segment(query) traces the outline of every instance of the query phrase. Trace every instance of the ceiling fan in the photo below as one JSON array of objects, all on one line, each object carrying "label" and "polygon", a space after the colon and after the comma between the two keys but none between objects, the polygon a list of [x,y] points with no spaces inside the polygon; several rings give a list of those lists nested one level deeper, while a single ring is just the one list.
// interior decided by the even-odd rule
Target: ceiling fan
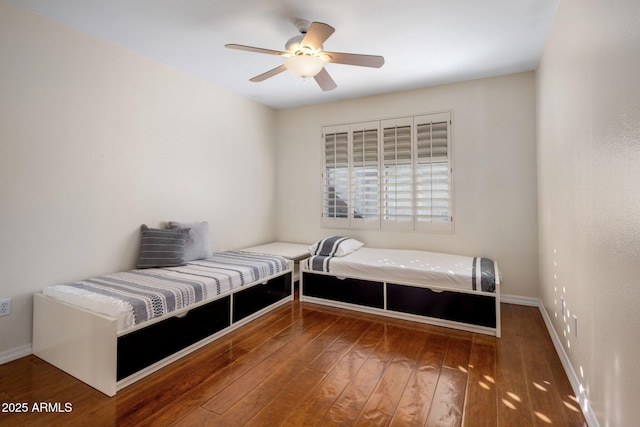
[{"label": "ceiling fan", "polygon": [[311,22],[304,20],[297,20],[296,25],[301,34],[290,38],[285,45],[286,52],[236,44],[225,44],[227,48],[280,56],[286,57],[285,63],[249,80],[253,82],[260,82],[287,70],[297,77],[308,78],[313,77],[323,91],[329,91],[334,89],[338,86],[323,66],[325,62],[379,68],[384,64],[383,56],[333,52],[323,51],[323,44],[333,33],[335,29],[327,24],[319,22]]}]

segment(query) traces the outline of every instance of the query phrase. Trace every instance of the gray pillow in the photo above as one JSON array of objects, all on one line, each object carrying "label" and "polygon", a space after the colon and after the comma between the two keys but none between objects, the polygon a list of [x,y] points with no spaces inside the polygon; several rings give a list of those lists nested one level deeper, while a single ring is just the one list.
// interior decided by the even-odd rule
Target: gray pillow
[{"label": "gray pillow", "polygon": [[184,256],[185,246],[189,233],[189,229],[152,229],[143,224],[141,227],[142,238],[141,249],[137,265],[137,269],[160,267],[170,267],[184,264]]},{"label": "gray pillow", "polygon": [[171,229],[188,229],[190,230],[185,247],[184,256],[184,261],[189,261],[208,258],[212,256],[212,252],[209,237],[209,226],[207,222],[195,222],[185,223],[174,221],[168,221],[168,227]]}]

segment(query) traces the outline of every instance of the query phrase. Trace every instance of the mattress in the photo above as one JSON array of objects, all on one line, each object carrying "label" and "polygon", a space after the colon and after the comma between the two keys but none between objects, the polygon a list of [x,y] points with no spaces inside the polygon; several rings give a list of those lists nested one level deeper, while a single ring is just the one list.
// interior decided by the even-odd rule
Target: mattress
[{"label": "mattress", "polygon": [[495,292],[495,285],[500,283],[500,277],[497,263],[487,258],[471,257],[415,250],[383,249],[363,247],[345,256],[312,256],[308,262],[309,269],[326,272],[338,277],[369,278],[394,283],[419,285],[490,292]]},{"label": "mattress", "polygon": [[187,262],[184,266],[161,268],[140,269],[110,274],[62,285],[51,286],[44,289],[43,294],[92,311],[116,318],[118,331],[122,331],[143,322],[227,293],[246,285],[264,280],[285,271],[287,267],[287,260],[283,257],[237,251],[228,251],[215,254],[210,258]]}]

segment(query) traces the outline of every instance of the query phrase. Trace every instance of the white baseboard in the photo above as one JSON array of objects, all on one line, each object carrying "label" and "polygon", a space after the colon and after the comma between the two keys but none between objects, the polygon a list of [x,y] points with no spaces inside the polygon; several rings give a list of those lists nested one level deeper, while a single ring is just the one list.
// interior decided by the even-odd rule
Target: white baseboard
[{"label": "white baseboard", "polygon": [[506,303],[519,305],[539,307],[541,302],[538,298],[526,297],[513,295],[509,295],[501,294],[500,301]]},{"label": "white baseboard", "polygon": [[0,352],[0,365],[32,354],[32,344],[26,344],[26,345],[15,347],[11,349]]}]

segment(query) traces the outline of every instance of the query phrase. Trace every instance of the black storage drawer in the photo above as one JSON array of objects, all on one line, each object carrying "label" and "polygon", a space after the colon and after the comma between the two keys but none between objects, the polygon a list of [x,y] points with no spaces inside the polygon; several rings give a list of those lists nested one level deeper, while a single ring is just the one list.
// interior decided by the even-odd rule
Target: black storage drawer
[{"label": "black storage drawer", "polygon": [[383,283],[379,282],[347,278],[343,279],[339,279],[333,276],[316,274],[304,272],[303,283],[303,291],[305,296],[315,297],[365,306],[384,309],[384,294]]},{"label": "black storage drawer", "polygon": [[496,328],[495,298],[491,296],[453,292],[449,291],[435,292],[429,289],[392,284],[387,284],[387,308],[394,311],[420,315],[488,327]]},{"label": "black storage drawer", "polygon": [[190,310],[184,317],[172,317],[122,336],[118,337],[117,350],[117,381],[125,378],[225,328],[230,326],[230,295]]},{"label": "black storage drawer", "polygon": [[266,307],[291,295],[291,272],[272,279],[264,284],[258,284],[246,289],[236,292],[233,296],[233,321],[234,323]]}]

